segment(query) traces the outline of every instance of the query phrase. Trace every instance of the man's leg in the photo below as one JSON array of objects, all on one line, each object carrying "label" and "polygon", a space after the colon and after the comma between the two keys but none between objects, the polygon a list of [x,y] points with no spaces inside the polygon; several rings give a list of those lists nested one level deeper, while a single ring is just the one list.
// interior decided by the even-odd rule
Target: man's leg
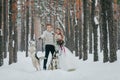
[{"label": "man's leg", "polygon": [[45,49],[45,58],[47,59],[44,59],[44,63],[43,68],[44,69],[46,70],[46,66],[49,54],[50,49],[48,44],[47,46],[46,44]]},{"label": "man's leg", "polygon": [[55,46],[51,45],[51,49],[50,50],[52,54],[52,58],[53,57],[55,50]]}]

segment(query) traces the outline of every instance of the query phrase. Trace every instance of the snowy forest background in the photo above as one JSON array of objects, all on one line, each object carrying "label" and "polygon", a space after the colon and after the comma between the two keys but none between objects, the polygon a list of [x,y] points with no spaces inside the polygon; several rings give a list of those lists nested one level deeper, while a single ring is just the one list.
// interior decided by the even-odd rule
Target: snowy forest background
[{"label": "snowy forest background", "polygon": [[24,56],[28,57],[28,45],[29,40],[35,40],[37,44],[37,51],[42,51],[43,49],[43,41],[38,41],[38,39],[41,33],[45,30],[45,26],[48,22],[52,24],[54,28],[59,27],[61,27],[65,35],[66,44],[65,46],[69,48],[72,52],[75,51],[75,56],[79,57],[79,59],[85,61],[89,59],[88,54],[93,54],[93,61],[99,61],[99,53],[102,52],[103,58],[103,62],[113,62],[117,61],[117,52],[120,48],[120,0],[0,0],[0,66],[4,65],[4,60],[8,55],[9,57],[8,64],[17,63],[18,59],[18,51],[25,52]]}]

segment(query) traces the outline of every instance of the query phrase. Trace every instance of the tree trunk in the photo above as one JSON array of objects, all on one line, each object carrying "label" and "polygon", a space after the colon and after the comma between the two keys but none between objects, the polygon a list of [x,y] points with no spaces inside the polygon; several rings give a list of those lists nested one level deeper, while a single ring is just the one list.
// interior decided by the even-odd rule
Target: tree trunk
[{"label": "tree trunk", "polygon": [[82,59],[82,45],[83,47],[82,40],[82,33],[83,35],[82,31],[83,33],[82,28],[83,30],[81,23],[82,23],[81,18],[78,22],[79,26],[79,59]]},{"label": "tree trunk", "polygon": [[4,32],[3,30],[4,34],[3,41],[4,47],[3,45],[4,53],[4,58],[8,57],[7,56],[7,43],[8,31],[8,21],[7,23],[8,17],[7,18],[8,14],[8,9],[7,11],[8,7],[8,0],[3,0],[4,2],[4,9],[3,13],[4,19],[4,27],[3,28]]},{"label": "tree trunk", "polygon": [[26,10],[27,8],[26,17],[26,57],[28,57],[28,46],[29,34],[29,0],[25,1],[27,2]]},{"label": "tree trunk", "polygon": [[120,51],[120,18],[118,21],[118,48]]},{"label": "tree trunk", "polygon": [[13,62],[15,62],[16,64],[17,60],[17,55],[18,47],[17,34],[17,0],[12,0],[12,29],[13,27],[12,32],[12,41],[13,39],[12,43],[13,51],[13,56],[12,54],[13,58]]},{"label": "tree trunk", "polygon": [[83,0],[83,4],[84,14],[84,22],[83,35],[83,60],[87,60],[88,58],[88,11],[87,13],[88,9],[88,6],[87,8],[88,3],[86,2],[89,0]]},{"label": "tree trunk", "polygon": [[117,35],[118,33],[117,37],[118,45],[118,49],[120,49],[120,0],[119,2],[118,9],[119,15],[117,16],[118,20],[118,32]]},{"label": "tree trunk", "polygon": [[[31,25],[31,40],[34,40],[34,17],[32,16],[32,20],[31,20],[32,21],[31,23],[33,24]],[[33,14],[32,14],[33,15]]]},{"label": "tree trunk", "polygon": [[70,0],[70,6],[71,4],[70,11],[70,36],[69,40],[70,38],[70,43],[71,43],[69,48],[71,48],[69,49],[73,52],[75,48],[73,47],[75,47],[74,40],[74,24],[75,24],[74,20],[75,16],[73,15],[75,15],[73,11],[75,10],[73,10],[74,8],[74,3],[75,1],[74,0]]},{"label": "tree trunk", "polygon": [[[21,51],[25,51],[25,6],[23,4],[21,7],[22,11],[21,9],[21,41],[20,44],[21,42],[20,49]],[[21,3],[22,3],[22,2],[21,1]]]},{"label": "tree trunk", "polygon": [[[78,49],[79,59],[83,58],[82,57],[82,33],[83,35],[82,30],[82,16],[81,18],[82,14],[82,1],[80,0],[76,0],[76,15],[78,28],[78,33],[79,37],[78,35],[78,41],[79,41],[78,45],[79,49],[78,47],[79,51]],[[75,19],[74,22],[75,24]]]},{"label": "tree trunk", "polygon": [[93,35],[94,39],[94,61],[98,61],[98,37],[97,33],[99,32],[97,32],[98,24],[97,22],[96,24],[94,19],[96,18],[95,13],[95,0],[92,0],[92,23],[93,29],[93,33],[94,37]]},{"label": "tree trunk", "polygon": [[14,29],[14,50],[13,55],[14,59],[13,60],[16,64],[17,60],[17,56],[18,46],[18,37],[17,24],[17,0],[13,0],[15,1],[14,4],[15,7],[14,8],[15,12],[14,13],[15,20],[14,21],[14,26],[15,24]]},{"label": "tree trunk", "polygon": [[[17,25],[15,23],[14,30],[14,47],[13,56],[13,60],[16,64],[17,60],[17,56],[18,46],[18,41],[17,36],[18,38],[17,34],[18,35],[17,29]],[[17,15],[16,14],[16,16],[17,16]]]},{"label": "tree trunk", "polygon": [[31,3],[31,11],[32,15],[31,24],[31,40],[34,40],[34,0],[32,0]]},{"label": "tree trunk", "polygon": [[118,18],[118,49],[120,49],[120,0],[119,2],[118,9],[119,15],[117,16]]},{"label": "tree trunk", "polygon": [[100,4],[101,2],[101,8],[102,10],[101,11],[102,15],[101,13],[102,23],[102,31],[103,33],[102,32],[103,36],[103,62],[108,62],[109,61],[108,54],[108,37],[107,33],[108,35],[107,25],[106,12],[106,1],[105,0],[101,0]]},{"label": "tree trunk", "polygon": [[65,30],[66,42],[66,47],[70,46],[69,45],[69,44],[68,41],[69,43],[68,39],[69,41],[69,36],[68,25],[69,25],[68,20],[68,10],[69,12],[68,7],[68,3],[64,3],[66,4],[66,10],[65,8],[66,13],[65,14]]},{"label": "tree trunk", "polygon": [[[93,50],[92,52],[93,46],[93,27],[92,22],[93,24],[92,17],[93,16],[95,16],[91,13],[95,11],[92,9],[92,7],[93,1],[91,4],[90,0],[89,1],[88,5],[89,3],[89,53],[92,54]],[[93,19],[94,19],[94,18],[93,17]]]},{"label": "tree trunk", "polygon": [[115,22],[113,20],[113,12],[112,1],[110,0],[108,1],[106,1],[107,9],[107,14],[108,24],[109,28],[108,26],[109,34],[109,42],[110,48],[109,46],[110,54],[110,62],[113,62],[117,60],[117,53],[116,55],[117,47],[117,36],[116,38],[117,34],[117,25],[115,25]]},{"label": "tree trunk", "polygon": [[73,19],[71,15],[70,22],[70,36],[72,37],[69,38],[71,43],[69,48],[70,48],[71,51],[74,51],[74,30]]},{"label": "tree trunk", "polygon": [[102,52],[103,48],[103,38],[102,25],[102,16],[101,12],[102,14],[101,6],[102,8],[100,1],[101,0],[98,0],[99,8],[99,17],[100,15],[99,20],[99,25],[100,37],[99,36],[100,42],[100,52]]},{"label": "tree trunk", "polygon": [[78,23],[76,26],[75,24],[75,56],[78,56],[78,28],[79,30],[78,25],[79,27]]},{"label": "tree trunk", "polygon": [[2,40],[3,36],[2,29],[2,17],[3,19],[2,14],[3,9],[2,11],[3,7],[2,8],[3,4],[2,1],[4,0],[1,0],[0,3],[0,66],[4,65],[3,64],[3,45]]},{"label": "tree trunk", "polygon": [[13,34],[12,36],[13,32],[13,23],[12,16],[13,18],[12,14],[13,16],[12,5],[12,0],[10,0],[9,3],[10,8],[9,9],[9,64],[12,64],[13,62]]}]

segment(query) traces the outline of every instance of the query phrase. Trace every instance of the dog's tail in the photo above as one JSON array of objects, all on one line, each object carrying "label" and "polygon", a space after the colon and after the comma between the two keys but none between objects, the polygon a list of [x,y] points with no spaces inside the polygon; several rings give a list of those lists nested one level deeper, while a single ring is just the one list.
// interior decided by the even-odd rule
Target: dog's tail
[{"label": "dog's tail", "polygon": [[35,53],[35,57],[38,61],[39,59],[37,55],[37,53]]}]

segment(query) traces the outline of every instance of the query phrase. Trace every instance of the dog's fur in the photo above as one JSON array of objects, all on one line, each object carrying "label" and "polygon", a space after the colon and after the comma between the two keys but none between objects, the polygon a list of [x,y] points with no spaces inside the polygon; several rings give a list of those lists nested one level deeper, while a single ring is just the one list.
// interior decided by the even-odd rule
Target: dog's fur
[{"label": "dog's fur", "polygon": [[53,55],[53,56],[50,63],[48,67],[48,70],[52,70],[57,69],[59,68],[59,64],[58,55]]},{"label": "dog's fur", "polygon": [[30,43],[29,47],[29,51],[32,62],[33,66],[35,67],[37,71],[40,70],[40,64],[41,60],[45,59],[45,57],[37,57],[36,48],[35,42],[33,41],[28,42]]}]

